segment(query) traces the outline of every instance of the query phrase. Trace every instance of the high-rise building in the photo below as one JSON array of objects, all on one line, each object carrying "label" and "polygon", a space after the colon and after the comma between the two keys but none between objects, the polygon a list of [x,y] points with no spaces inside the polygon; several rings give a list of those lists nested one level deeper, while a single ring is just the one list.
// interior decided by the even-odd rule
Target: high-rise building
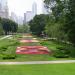
[{"label": "high-rise building", "polygon": [[17,16],[14,12],[11,12],[11,14],[10,19],[20,25],[24,24],[23,23],[23,18],[21,16]]},{"label": "high-rise building", "polygon": [[35,1],[32,6],[32,8],[33,18],[36,14],[37,16],[37,3]]},{"label": "high-rise building", "polygon": [[24,18],[23,23],[26,24],[26,13],[24,13]]},{"label": "high-rise building", "polygon": [[26,22],[29,22],[32,18],[33,20],[33,15],[32,11],[27,11],[26,14]]},{"label": "high-rise building", "polygon": [[0,17],[4,18],[8,18],[9,16],[8,9],[7,0],[0,0]]},{"label": "high-rise building", "polygon": [[33,19],[36,14],[37,16],[37,3],[35,1],[32,6],[32,11],[28,11],[25,13],[24,14],[24,24],[28,22]]}]

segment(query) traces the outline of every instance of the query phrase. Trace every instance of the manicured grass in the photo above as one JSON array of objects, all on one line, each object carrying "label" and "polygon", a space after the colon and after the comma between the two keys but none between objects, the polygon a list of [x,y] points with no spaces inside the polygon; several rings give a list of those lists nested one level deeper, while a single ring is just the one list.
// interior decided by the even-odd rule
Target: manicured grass
[{"label": "manicured grass", "polygon": [[[52,41],[41,41],[41,39],[39,44],[39,42],[37,43],[20,43],[18,39],[20,36],[21,38],[23,34],[17,34],[12,36],[15,38],[9,39],[0,40],[0,61],[44,61],[57,60],[64,60],[69,59],[69,60],[73,59],[74,61],[75,58],[70,58],[72,57],[68,58],[61,58],[63,59],[59,58],[56,58],[51,55],[20,55],[16,54],[16,47],[21,46],[38,46],[42,45],[48,47],[50,51],[51,49],[53,51],[57,50],[57,47],[63,46],[67,45],[66,46],[70,48],[68,49],[72,49],[72,46],[60,43],[59,43]],[[2,57],[8,57],[9,56],[10,57],[14,56],[16,58],[14,59],[2,59]],[[26,38],[28,37],[24,38],[25,39],[32,39],[32,37],[30,37]],[[74,54],[73,50],[72,53]]]},{"label": "manicured grass", "polygon": [[46,65],[0,65],[0,75],[75,75],[75,64],[48,64]]},{"label": "manicured grass", "polygon": [[[0,41],[1,45],[0,43],[0,61],[38,61],[51,60],[54,58],[50,57],[50,55],[21,55],[15,54],[16,52],[16,47],[21,46],[37,46],[42,44],[38,43],[20,43],[18,39],[17,41],[18,37],[19,36],[19,37],[22,35],[16,35],[15,34],[13,39],[5,39]],[[4,60],[1,58],[5,57],[9,57],[7,55],[11,56],[11,55],[15,56],[15,59],[4,59]],[[26,37],[25,39],[27,39]],[[30,39],[32,39],[31,37]],[[16,36],[17,36],[17,37],[16,38]],[[29,39],[29,38],[28,37],[28,39]]]},{"label": "manicured grass", "polygon": [[41,41],[40,44],[44,46],[47,46],[49,49],[54,51],[57,50],[58,47],[65,47],[69,49],[70,50],[71,50],[75,49],[75,47],[73,47],[73,46],[69,44],[61,43],[62,42],[58,43],[57,41]]},{"label": "manicured grass", "polygon": [[4,37],[6,35],[0,35],[0,38]]}]

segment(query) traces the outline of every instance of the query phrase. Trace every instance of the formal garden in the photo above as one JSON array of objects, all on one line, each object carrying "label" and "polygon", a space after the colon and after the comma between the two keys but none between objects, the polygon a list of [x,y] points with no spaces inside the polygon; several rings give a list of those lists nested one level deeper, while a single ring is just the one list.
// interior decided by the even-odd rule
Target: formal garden
[{"label": "formal garden", "polygon": [[[72,60],[70,61],[75,60],[75,0],[44,0],[44,2],[45,6],[48,11],[48,14],[43,14],[37,15],[31,20],[27,23],[22,25],[19,25],[15,22],[9,19],[1,18],[0,19],[0,60],[1,64],[3,62],[7,63],[6,62],[12,63],[11,62],[15,63],[16,62],[28,62],[35,61],[33,62],[45,61],[49,62],[54,61],[61,61],[61,60],[65,61]],[[39,75],[37,74],[44,75],[74,75],[75,73],[75,63],[70,63],[58,64],[60,63],[55,64],[51,63],[52,64],[36,64],[26,65],[22,64],[12,65],[1,65],[0,63],[0,74],[3,75],[9,75],[7,74],[14,75],[12,74],[19,75]]]},{"label": "formal garden", "polygon": [[[0,41],[1,45],[0,43],[0,61],[45,61],[49,60],[47,61],[56,60],[69,60],[73,59],[74,61],[75,57],[74,59],[74,53],[75,47],[72,46],[72,45],[64,43],[57,42],[56,40],[48,39],[38,38],[40,37],[35,38],[37,37],[33,35],[33,37],[23,37],[23,35],[26,36],[27,34],[17,34],[15,35],[14,35],[5,39],[1,40]],[[17,47],[21,47],[22,46],[42,46],[47,47],[50,51],[50,53],[46,54],[16,54],[16,51]],[[19,41],[22,40],[22,39],[25,40],[31,40],[36,38],[39,42],[30,42],[30,41],[22,43],[22,42]]]}]

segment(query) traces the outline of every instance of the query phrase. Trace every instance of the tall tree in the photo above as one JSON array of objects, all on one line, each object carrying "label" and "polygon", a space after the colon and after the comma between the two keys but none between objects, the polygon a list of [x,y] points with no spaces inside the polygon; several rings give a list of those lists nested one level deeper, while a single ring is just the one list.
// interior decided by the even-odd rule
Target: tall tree
[{"label": "tall tree", "polygon": [[10,32],[12,32],[12,33],[17,31],[18,27],[18,24],[11,20],[7,19],[2,19],[2,23],[3,29],[6,35]]},{"label": "tall tree", "polygon": [[75,0],[69,0],[69,7],[68,5],[69,12],[66,16],[67,19],[64,27],[65,28],[65,32],[68,34],[69,40],[70,41],[74,44],[75,44]]},{"label": "tall tree", "polygon": [[[43,1],[45,2],[47,9],[49,9],[49,10],[53,12],[51,14],[50,12],[50,17],[51,17],[49,22],[46,26],[46,32],[52,37],[56,37],[58,39],[65,39],[67,35],[65,33],[63,29],[64,25],[66,21],[66,15],[68,12],[68,1],[66,0],[47,0]],[[61,35],[62,35],[62,36],[61,37]]]},{"label": "tall tree", "polygon": [[46,23],[47,23],[49,16],[48,15],[40,14],[42,15],[37,15],[33,18],[34,19],[29,22],[30,28],[30,29],[32,32],[33,33],[37,35],[39,35],[44,31]]}]

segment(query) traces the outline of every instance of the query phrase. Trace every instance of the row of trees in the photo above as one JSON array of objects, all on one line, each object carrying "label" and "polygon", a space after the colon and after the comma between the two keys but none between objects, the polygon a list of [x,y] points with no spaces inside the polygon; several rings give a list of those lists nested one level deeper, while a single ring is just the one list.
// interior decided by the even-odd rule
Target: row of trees
[{"label": "row of trees", "polygon": [[18,28],[17,32],[20,33],[29,33],[30,32],[30,28],[28,24],[23,24],[25,25],[19,25]]},{"label": "row of trees", "polygon": [[48,15],[42,15],[44,14],[40,15],[37,15],[33,18],[34,19],[29,22],[30,28],[30,29],[32,32],[33,33],[37,35],[39,35],[43,32],[45,32],[49,37],[53,37],[58,39],[56,40],[62,40],[69,41],[74,44],[75,44],[75,38],[74,40],[75,36],[75,0],[44,0],[45,6],[49,13]]},{"label": "row of trees", "polygon": [[13,21],[8,19],[0,18],[0,34],[4,34],[5,32],[5,36],[6,35],[10,33],[14,33],[17,32],[18,26],[18,24]]},{"label": "row of trees", "polygon": [[67,40],[74,44],[75,44],[75,38],[74,40],[75,36],[75,0],[44,0],[46,7],[49,11],[53,11],[52,12],[50,16],[50,20],[47,24],[46,27],[46,31],[48,34],[50,36],[58,38],[58,39]]}]

